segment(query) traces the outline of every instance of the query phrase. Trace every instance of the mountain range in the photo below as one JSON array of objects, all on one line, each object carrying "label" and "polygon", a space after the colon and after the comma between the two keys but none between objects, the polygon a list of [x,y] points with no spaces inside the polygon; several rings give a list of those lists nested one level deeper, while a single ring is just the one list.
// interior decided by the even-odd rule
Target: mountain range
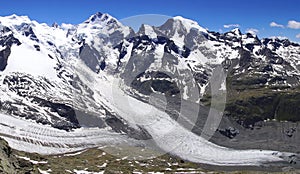
[{"label": "mountain range", "polygon": [[169,19],[162,26],[150,26],[144,23],[137,32],[108,14],[96,13],[79,25],[65,24],[59,25],[55,23],[51,26],[31,20],[25,16],[12,15],[0,18],[0,128],[0,134],[14,149],[45,154],[63,153],[106,145],[114,146],[123,145],[148,148],[170,153],[190,161],[215,165],[259,165],[278,161],[296,166],[296,157],[299,150],[299,129],[298,125],[300,110],[300,45],[287,39],[271,38],[261,38],[251,33],[243,34],[238,28],[222,33],[207,30],[194,21],[177,16]]}]

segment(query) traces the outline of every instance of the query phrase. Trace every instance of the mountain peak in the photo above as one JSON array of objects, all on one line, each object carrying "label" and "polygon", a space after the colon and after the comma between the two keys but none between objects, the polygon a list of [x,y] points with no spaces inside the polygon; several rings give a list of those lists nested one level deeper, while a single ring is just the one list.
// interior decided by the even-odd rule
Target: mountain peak
[{"label": "mountain peak", "polygon": [[235,34],[241,36],[239,35],[243,35],[242,34],[239,28],[234,28],[236,29],[232,29],[231,32]]},{"label": "mountain peak", "polygon": [[28,16],[23,15],[22,17],[22,15],[20,16],[15,14],[11,14],[13,15],[7,16],[4,18],[11,19],[17,19],[30,20]]},{"label": "mountain peak", "polygon": [[17,25],[24,23],[30,23],[32,22],[29,18],[28,16],[19,16],[15,14],[11,14],[13,15],[2,17],[0,17],[1,24],[6,26],[10,26]]},{"label": "mountain peak", "polygon": [[157,35],[154,30],[153,26],[148,25],[146,24],[142,24],[137,33],[140,35],[146,35],[150,37],[151,38],[156,38],[157,36]]},{"label": "mountain peak", "polygon": [[100,12],[98,12],[96,13],[90,17],[88,21],[90,22],[94,22],[96,19],[101,18],[103,14]]},{"label": "mountain peak", "polygon": [[54,28],[59,28],[59,27],[58,23],[55,22],[50,26]]},{"label": "mountain peak", "polygon": [[176,16],[172,18],[175,20],[184,21],[188,23],[192,23],[190,24],[194,23],[199,24],[197,22],[190,19],[185,18],[181,16]]},{"label": "mountain peak", "polygon": [[109,15],[110,14],[98,12],[94,14],[95,15],[90,16],[88,20],[84,22],[87,23],[97,23],[107,21],[111,21],[111,23],[115,23],[116,21],[116,19]]}]

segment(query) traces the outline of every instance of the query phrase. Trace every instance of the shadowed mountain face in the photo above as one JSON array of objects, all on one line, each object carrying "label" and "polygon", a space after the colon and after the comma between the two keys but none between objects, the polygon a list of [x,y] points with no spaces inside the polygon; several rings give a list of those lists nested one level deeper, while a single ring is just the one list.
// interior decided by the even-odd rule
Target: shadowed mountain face
[{"label": "shadowed mountain face", "polygon": [[[224,115],[214,131],[211,139],[214,143],[239,149],[258,148],[295,152],[299,152],[298,141],[300,101],[300,45],[289,41],[272,38],[261,39],[249,33],[243,34],[237,29],[224,33],[209,31],[199,26],[196,22],[180,17],[174,17],[161,26],[155,27],[144,24],[136,34],[130,27],[124,25],[108,14],[97,13],[81,24],[64,26],[53,25],[52,27],[32,21],[27,17],[14,15],[0,18],[0,112],[4,114],[38,123],[59,130],[74,132],[86,128],[106,130],[137,140],[151,140],[154,135],[146,125],[136,121],[132,123],[132,113],[117,111],[115,104],[123,98],[115,95],[114,89],[118,86],[127,95],[152,106],[166,114],[182,126],[196,134],[201,136],[212,107],[214,112],[221,111]],[[217,100],[217,104],[213,102],[218,97],[215,90],[226,96],[224,100]],[[270,131],[277,136],[269,136]],[[288,141],[290,146],[283,146]],[[223,103],[225,110],[220,109]]]}]

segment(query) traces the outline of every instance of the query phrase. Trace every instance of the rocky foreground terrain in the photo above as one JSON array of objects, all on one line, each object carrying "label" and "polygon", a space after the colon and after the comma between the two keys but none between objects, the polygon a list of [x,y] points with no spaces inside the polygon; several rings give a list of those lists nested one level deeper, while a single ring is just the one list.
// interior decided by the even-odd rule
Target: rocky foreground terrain
[{"label": "rocky foreground terrain", "polygon": [[15,152],[14,151],[8,144],[5,140],[1,139],[0,140],[0,173],[31,173],[33,170],[33,164],[28,161],[21,159],[17,157]]},{"label": "rocky foreground terrain", "polygon": [[[93,173],[97,174],[102,173],[106,174],[113,173],[184,173],[223,174],[227,173],[234,174],[246,173],[249,174],[264,173],[285,174],[299,172],[288,167],[282,169],[274,167],[271,172],[268,168],[268,172],[264,171],[264,169],[255,167],[234,167],[236,168],[210,166],[201,164],[192,163],[173,156],[167,155],[167,154],[153,159],[143,160],[121,159],[111,155],[100,149],[95,148],[77,152],[58,155],[49,155],[51,156],[28,153],[14,150],[10,148],[5,140],[1,139],[0,142],[0,156],[1,162],[0,169],[0,173],[11,174],[17,174],[21,173],[28,174],[35,174],[42,173],[40,174],[51,173],[55,174],[68,173]],[[242,172],[238,171],[242,169]]]}]

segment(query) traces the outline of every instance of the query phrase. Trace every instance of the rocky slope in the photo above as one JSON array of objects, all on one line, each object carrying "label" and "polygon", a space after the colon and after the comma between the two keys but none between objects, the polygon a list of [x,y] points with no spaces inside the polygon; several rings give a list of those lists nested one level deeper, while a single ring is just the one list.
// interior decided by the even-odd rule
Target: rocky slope
[{"label": "rocky slope", "polygon": [[22,173],[31,173],[33,170],[33,165],[29,162],[22,159],[17,158],[16,155],[8,144],[7,142],[2,139],[0,139],[0,173],[7,173],[11,174]]}]

